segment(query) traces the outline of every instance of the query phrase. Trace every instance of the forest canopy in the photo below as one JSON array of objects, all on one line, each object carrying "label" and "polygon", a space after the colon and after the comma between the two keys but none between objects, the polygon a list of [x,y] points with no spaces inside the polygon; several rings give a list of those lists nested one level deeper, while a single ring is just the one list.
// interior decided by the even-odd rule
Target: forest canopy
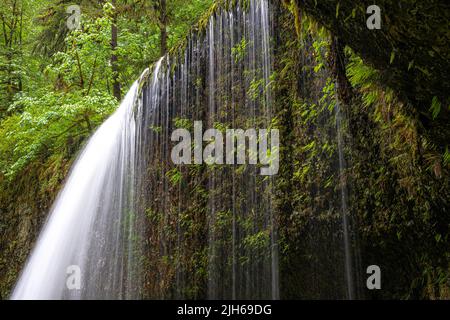
[{"label": "forest canopy", "polygon": [[[10,180],[33,161],[42,161],[52,154],[72,153],[115,108],[126,91],[143,70],[154,62],[171,47],[185,37],[192,26],[212,3],[212,0],[173,1],[159,0],[146,1],[142,0],[99,1],[89,0],[76,1],[58,0],[5,0],[0,3],[0,124],[0,179]],[[79,5],[81,13],[81,22],[78,29],[70,31],[66,24],[72,15],[66,9],[73,4]]]}]

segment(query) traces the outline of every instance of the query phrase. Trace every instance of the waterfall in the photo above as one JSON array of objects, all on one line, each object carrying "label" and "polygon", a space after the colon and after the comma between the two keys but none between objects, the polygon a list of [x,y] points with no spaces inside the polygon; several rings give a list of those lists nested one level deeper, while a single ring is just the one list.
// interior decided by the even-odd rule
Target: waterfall
[{"label": "waterfall", "polygon": [[[133,110],[138,86],[135,82],[116,112],[95,132],[75,162],[64,187],[58,196],[50,212],[44,227],[12,293],[11,299],[51,299],[132,298],[138,295],[140,281],[136,266],[141,241],[137,224],[138,220],[134,214],[135,202],[134,186],[137,169],[135,160],[136,136],[136,125]],[[73,267],[81,271],[80,290],[67,290],[66,281]]]},{"label": "waterfall", "polygon": [[[144,209],[153,222],[148,228],[147,233],[150,240],[147,247],[148,271],[145,277],[150,298],[270,299],[279,299],[278,260],[278,244],[272,200],[273,194],[273,178],[258,175],[259,167],[247,165],[174,165],[170,159],[170,150],[174,144],[170,139],[171,132],[180,126],[191,130],[194,121],[202,121],[204,131],[208,128],[267,128],[271,127],[273,102],[271,93],[272,57],[272,30],[269,0],[251,0],[247,9],[236,3],[225,9],[218,9],[208,21],[205,32],[191,33],[182,52],[163,60],[158,74],[153,74],[153,80],[144,85],[138,104],[142,111],[140,125],[141,143],[148,168],[143,179],[148,182],[144,191],[146,199],[153,199]],[[194,146],[194,154],[202,153],[201,146]]]},{"label": "waterfall", "polygon": [[[272,122],[271,72],[271,17],[268,0],[251,0],[248,7],[244,8],[237,4],[226,9],[218,9],[209,21],[206,34],[194,33],[188,38],[185,50],[177,55],[163,57],[155,66],[151,76],[147,69],[131,88],[118,109],[94,134],[75,162],[63,189],[57,197],[42,231],[12,294],[11,299],[85,299],[180,298],[232,298],[279,299],[278,252],[274,211],[272,207],[273,179],[259,175],[257,166],[176,166],[170,161],[171,133],[180,124],[200,120],[210,128],[221,126],[233,128],[269,128]],[[79,270],[80,288],[69,288],[68,283]],[[201,212],[189,210],[198,203],[204,208]]]},{"label": "waterfall", "polygon": [[[258,165],[249,164],[229,165],[196,163],[188,165],[174,165],[170,153],[176,143],[170,139],[175,129],[182,128],[193,131],[194,122],[201,121],[203,129],[269,129],[277,122],[272,80],[274,73],[274,14],[269,0],[250,0],[244,4],[233,2],[216,8],[202,30],[192,31],[182,48],[160,59],[151,70],[147,69],[133,85],[117,110],[94,134],[76,160],[63,189],[57,198],[12,294],[11,299],[130,299],[141,298],[166,299],[280,299],[278,220],[275,195],[276,176],[261,176]],[[313,124],[301,130],[313,142],[323,146],[322,153],[311,156],[313,170],[323,170],[331,182],[336,175],[341,182],[334,188],[320,189],[321,185],[312,179],[303,197],[290,201],[310,202],[312,209],[294,213],[305,222],[305,227],[298,231],[301,238],[295,246],[301,257],[288,267],[295,277],[296,287],[286,289],[303,298],[358,298],[355,259],[348,202],[349,198],[345,177],[345,120],[339,105],[331,95],[323,98],[324,90],[330,90],[330,72],[324,68],[313,72],[313,38],[302,39],[301,54],[302,69],[298,81],[301,98],[304,103],[296,108],[312,108],[320,112]],[[194,144],[193,157],[203,154],[204,145]],[[328,166],[314,168],[316,157],[323,157]],[[69,282],[79,275],[79,288],[72,288]]]}]

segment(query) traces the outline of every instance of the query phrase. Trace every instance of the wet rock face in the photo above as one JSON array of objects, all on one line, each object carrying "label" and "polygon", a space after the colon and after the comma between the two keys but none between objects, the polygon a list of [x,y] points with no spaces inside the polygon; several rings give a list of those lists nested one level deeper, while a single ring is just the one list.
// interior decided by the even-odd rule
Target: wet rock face
[{"label": "wet rock face", "polygon": [[[11,182],[1,181],[0,188],[0,299],[5,299],[9,297],[18,276],[38,236],[40,230],[45,221],[48,211],[61,187],[72,162],[69,155],[60,161],[54,170],[49,170],[51,160],[27,168],[26,174],[19,176]],[[48,171],[48,175],[42,174]]]},{"label": "wet rock face", "polygon": [[[295,0],[299,8],[319,21],[329,29],[346,44],[359,54],[366,61],[382,72],[382,81],[401,93],[405,99],[414,104],[419,111],[427,113],[433,97],[438,97],[445,106],[448,102],[448,94],[450,87],[450,75],[449,64],[450,56],[448,48],[449,39],[448,24],[450,20],[450,4],[444,0],[432,0],[428,1],[412,0],[379,0],[375,1],[345,0],[329,0],[325,1],[309,0]],[[381,30],[369,30],[366,23],[370,15],[366,13],[368,5],[377,4],[381,10]]]}]

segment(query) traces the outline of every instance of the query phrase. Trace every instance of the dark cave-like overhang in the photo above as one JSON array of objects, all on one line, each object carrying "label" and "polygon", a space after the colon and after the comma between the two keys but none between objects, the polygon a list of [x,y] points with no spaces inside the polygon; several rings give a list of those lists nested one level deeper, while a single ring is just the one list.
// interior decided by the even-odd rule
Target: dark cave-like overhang
[{"label": "dark cave-like overhang", "polygon": [[[422,113],[428,113],[433,97],[437,97],[442,103],[445,109],[449,103],[448,94],[450,87],[450,73],[449,66],[450,56],[448,48],[450,36],[450,2],[443,0],[380,0],[364,1],[356,0],[295,0],[300,10],[313,17],[325,26],[344,43],[350,47],[368,63],[380,71],[383,82],[389,86],[414,105]],[[370,14],[366,13],[368,6],[376,4],[381,8],[381,30],[371,30],[367,27],[366,22]],[[448,113],[448,109],[441,111]]]}]

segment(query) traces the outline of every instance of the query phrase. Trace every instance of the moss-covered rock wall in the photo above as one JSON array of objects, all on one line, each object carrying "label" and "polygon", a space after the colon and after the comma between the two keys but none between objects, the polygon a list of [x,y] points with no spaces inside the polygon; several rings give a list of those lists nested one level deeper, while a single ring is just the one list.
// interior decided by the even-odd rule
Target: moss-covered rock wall
[{"label": "moss-covered rock wall", "polygon": [[0,294],[0,298],[4,299],[8,297],[27,258],[45,221],[48,212],[63,182],[72,162],[74,149],[66,154],[57,154],[47,157],[45,156],[27,166],[22,173],[11,181],[6,179],[0,180]]},{"label": "moss-covered rock wall", "polygon": [[[365,22],[366,1],[273,1],[274,47],[273,71],[274,115],[281,138],[281,165],[275,181],[275,204],[280,241],[280,298],[348,298],[342,216],[348,214],[351,239],[352,292],[356,298],[450,298],[449,179],[450,169],[448,113],[448,59],[445,16],[449,11],[444,1],[379,1],[385,16],[381,31],[368,31]],[[155,163],[159,171],[146,177],[155,188],[147,193],[153,198],[140,199],[147,208],[148,232],[152,236],[143,241],[150,249],[142,264],[148,271],[145,297],[175,297],[177,263],[184,265],[185,286],[177,293],[190,298],[205,298],[207,294],[207,246],[206,211],[208,195],[205,167],[197,166],[176,172],[172,166]],[[1,181],[0,204],[0,291],[2,299],[7,297],[26,258],[71,162],[73,151],[63,156],[46,157],[23,172],[22,177],[12,181]],[[365,288],[366,266],[378,264],[382,271],[382,290],[370,291]],[[229,236],[230,212],[222,211],[224,243]],[[199,104],[207,105],[207,101],[200,100],[207,84],[198,82]],[[433,100],[440,105],[440,112],[435,117],[430,109]],[[172,232],[162,238],[158,225],[164,225]],[[184,229],[182,239],[173,235],[179,225]],[[214,191],[226,195],[228,185],[221,185]],[[202,114],[190,114],[185,118],[193,118]],[[345,166],[339,160],[339,154],[345,159]]]},{"label": "moss-covered rock wall", "polygon": [[[402,59],[397,64],[381,63],[391,52],[379,52],[386,35],[382,30],[381,40],[364,28],[360,31],[352,18],[345,19],[351,12],[351,1],[341,1],[336,11],[337,1],[305,1],[291,2],[285,1],[283,6],[292,12],[292,16],[279,15],[278,26],[283,32],[279,34],[277,56],[277,84],[278,100],[284,132],[284,146],[282,172],[279,180],[280,224],[286,248],[282,272],[285,276],[282,290],[288,298],[335,297],[337,284],[342,282],[342,267],[336,259],[326,260],[331,257],[337,258],[335,240],[339,242],[342,236],[333,225],[339,222],[339,194],[344,186],[348,193],[348,210],[351,221],[355,295],[362,298],[449,298],[449,223],[450,219],[448,189],[449,180],[448,141],[449,133],[447,125],[443,123],[444,115],[427,127],[421,112],[428,112],[419,101],[423,96],[417,91],[424,90],[430,101],[433,94],[439,94],[444,101],[448,98],[445,92],[424,79],[419,80],[404,76],[399,82],[415,89],[402,87],[385,77],[395,77]],[[346,168],[343,172],[336,171],[336,160],[338,156],[335,104],[340,106]],[[373,264],[380,265],[383,276],[383,290],[370,291],[365,288],[366,267]],[[397,57],[410,54],[409,47],[414,46],[416,50],[430,41],[440,43],[436,38],[429,38],[420,45],[406,36],[400,40],[409,42],[407,47],[399,46]],[[404,11],[391,11],[397,20],[404,20],[401,14],[410,14],[409,6],[404,6]],[[438,59],[428,63],[436,70],[448,64]],[[441,75],[440,71],[433,74],[434,79],[443,79],[440,85],[445,85],[446,75]],[[432,25],[441,19],[442,15],[435,13],[435,21],[425,20]],[[368,49],[374,36],[373,49],[364,51],[362,47]],[[425,9],[420,5],[416,5],[416,10]],[[363,22],[361,15],[357,21]]]}]

